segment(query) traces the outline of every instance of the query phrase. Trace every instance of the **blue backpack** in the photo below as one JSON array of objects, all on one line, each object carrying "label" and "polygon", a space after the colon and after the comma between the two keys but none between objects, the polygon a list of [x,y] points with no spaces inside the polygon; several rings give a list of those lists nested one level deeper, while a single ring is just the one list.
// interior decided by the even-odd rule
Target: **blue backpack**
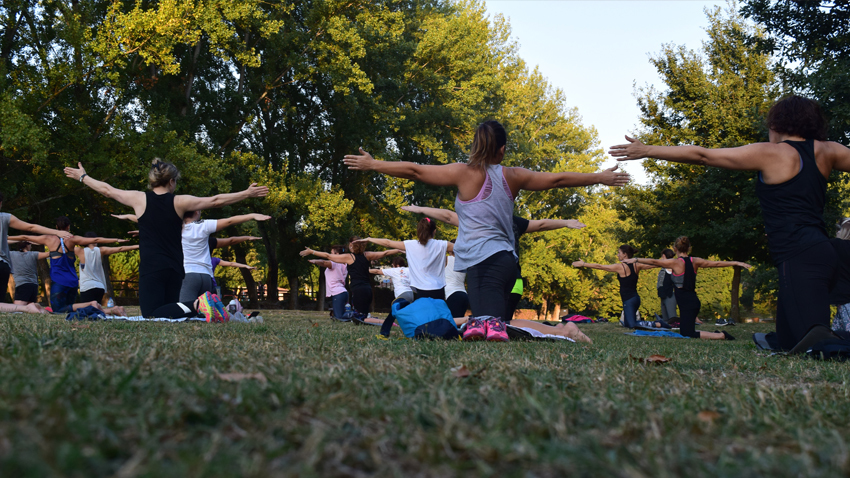
[{"label": "blue backpack", "polygon": [[436,339],[456,339],[460,337],[460,333],[455,323],[452,315],[445,301],[431,298],[421,298],[411,303],[403,300],[393,303],[390,316],[385,320],[380,333],[388,338],[393,322],[397,320],[405,336],[409,338],[419,339],[423,338]]}]

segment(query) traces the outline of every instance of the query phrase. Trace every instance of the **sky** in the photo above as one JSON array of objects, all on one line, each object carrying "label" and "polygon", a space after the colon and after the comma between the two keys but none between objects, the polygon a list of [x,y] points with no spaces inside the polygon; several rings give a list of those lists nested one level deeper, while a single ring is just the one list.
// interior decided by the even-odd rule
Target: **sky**
[{"label": "sky", "polygon": [[[699,49],[707,38],[705,28],[709,24],[703,8],[718,6],[726,8],[726,1],[673,0],[661,1],[486,0],[488,14],[502,14],[510,20],[513,38],[520,46],[519,53],[532,69],[536,65],[553,86],[564,90],[567,106],[577,108],[585,126],[595,126],[602,147],[607,151],[609,146],[624,143],[624,135],[637,129],[639,112],[634,94],[636,86],[655,85],[658,90],[665,87],[649,60],[650,55],[656,55],[664,44],[684,45],[690,49]],[[646,176],[639,162],[620,163],[632,176],[634,181],[645,184]],[[607,157],[606,168],[616,164],[616,160]]]}]

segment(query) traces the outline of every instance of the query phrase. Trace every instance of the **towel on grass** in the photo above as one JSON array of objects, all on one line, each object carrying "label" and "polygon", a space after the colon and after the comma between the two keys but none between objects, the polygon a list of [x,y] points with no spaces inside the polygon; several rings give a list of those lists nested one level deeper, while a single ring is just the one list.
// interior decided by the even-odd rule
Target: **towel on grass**
[{"label": "towel on grass", "polygon": [[510,339],[515,340],[522,340],[524,339],[529,340],[533,339],[548,340],[564,340],[572,342],[576,342],[573,339],[559,335],[546,334],[530,328],[518,327],[511,325],[507,325],[506,328]]},{"label": "towel on grass", "polygon": [[635,330],[634,332],[624,334],[627,335],[642,337],[661,337],[678,338],[687,339],[688,337],[672,332],[664,330],[651,331],[641,330]]},{"label": "towel on grass", "polygon": [[70,321],[97,320],[119,320],[137,322],[167,322],[172,323],[188,321],[195,321],[206,322],[205,318],[200,318],[196,317],[190,318],[180,318],[176,319],[168,318],[147,318],[140,316],[132,316],[128,317],[124,316],[106,315],[100,310],[92,306],[88,306],[66,314],[66,320]]}]

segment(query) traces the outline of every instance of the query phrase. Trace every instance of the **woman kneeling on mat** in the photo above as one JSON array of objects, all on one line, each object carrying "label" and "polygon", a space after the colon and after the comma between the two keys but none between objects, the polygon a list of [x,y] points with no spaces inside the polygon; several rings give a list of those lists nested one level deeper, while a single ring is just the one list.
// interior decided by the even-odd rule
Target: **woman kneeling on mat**
[{"label": "woman kneeling on mat", "polygon": [[643,265],[672,269],[672,278],[674,283],[676,301],[679,309],[680,329],[680,334],[686,337],[717,340],[734,340],[732,336],[725,332],[704,332],[695,330],[695,321],[702,305],[695,291],[697,269],[702,268],[714,268],[739,266],[749,269],[750,265],[746,263],[737,261],[711,261],[695,257],[689,257],[691,246],[688,236],[681,236],[674,242],[674,247],[677,257],[669,259],[631,258],[623,261],[626,263],[633,264],[637,267]]},{"label": "woman kneeling on mat", "polygon": [[620,286],[620,294],[623,304],[624,326],[628,328],[635,328],[639,325],[637,319],[637,314],[641,301],[637,291],[638,271],[653,268],[658,266],[646,264],[635,264],[627,259],[634,258],[635,250],[631,245],[621,245],[617,251],[617,257],[620,263],[604,265],[605,264],[587,263],[582,260],[571,263],[573,267],[583,267],[616,273]]}]

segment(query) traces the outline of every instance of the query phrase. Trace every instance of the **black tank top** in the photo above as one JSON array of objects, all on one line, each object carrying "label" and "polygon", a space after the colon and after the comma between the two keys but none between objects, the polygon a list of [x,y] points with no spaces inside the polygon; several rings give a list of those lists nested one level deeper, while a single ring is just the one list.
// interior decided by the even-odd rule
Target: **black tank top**
[{"label": "black tank top", "polygon": [[692,257],[687,257],[683,258],[679,258],[683,260],[685,267],[682,281],[683,281],[682,285],[680,288],[681,291],[695,292],[696,278],[696,273],[692,261]]},{"label": "black tank top", "polygon": [[804,141],[784,141],[797,150],[801,159],[801,169],[797,175],[784,183],[774,185],[764,184],[759,172],[756,190],[760,203],[771,256],[774,262],[778,264],[792,258],[801,252],[828,239],[823,214],[825,204],[827,181],[816,166],[813,139]]},{"label": "black tank top", "polygon": [[625,301],[634,297],[637,296],[637,290],[638,276],[634,268],[633,264],[623,264],[624,268],[626,265],[631,272],[631,274],[625,277],[617,276],[620,286],[620,291],[621,299]]},{"label": "black tank top", "polygon": [[138,218],[139,234],[140,268],[140,275],[171,269],[182,274],[183,268],[182,232],[183,219],[176,213],[174,206],[174,194],[168,193],[159,195],[151,191],[146,191],[146,205],[145,212]]},{"label": "black tank top", "polygon": [[350,280],[350,284],[352,289],[360,287],[371,287],[371,274],[369,273],[370,265],[370,261],[362,254],[351,254],[354,258],[353,264],[349,265],[347,269]]}]

